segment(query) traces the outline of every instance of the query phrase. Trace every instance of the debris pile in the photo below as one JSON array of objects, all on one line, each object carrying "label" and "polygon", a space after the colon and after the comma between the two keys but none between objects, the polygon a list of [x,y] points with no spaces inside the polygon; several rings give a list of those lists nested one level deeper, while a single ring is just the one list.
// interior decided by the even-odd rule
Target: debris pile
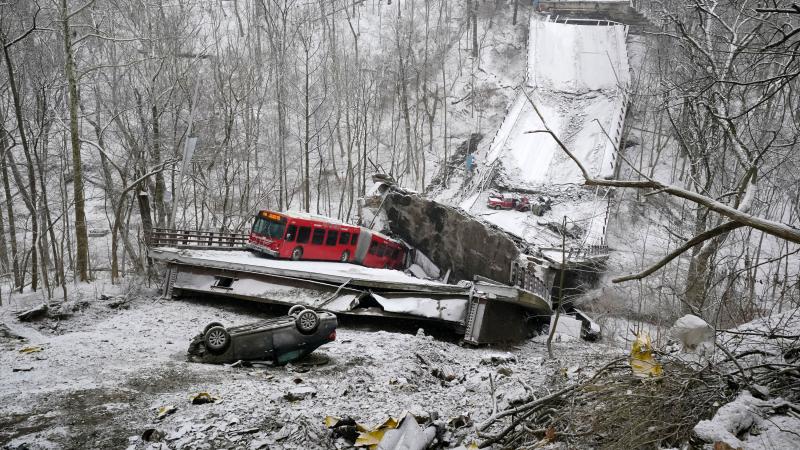
[{"label": "debris pile", "polygon": [[[797,320],[800,310],[794,310],[728,330],[716,332],[700,317],[686,316],[678,320],[673,328],[673,335],[682,341],[683,349],[670,353],[656,352],[645,332],[638,334],[627,362],[622,357],[593,372],[585,370],[566,375],[561,389],[540,392],[528,402],[503,408],[477,426],[483,447],[496,443],[513,448],[535,446],[555,440],[565,442],[569,448],[578,445],[605,448],[643,448],[656,442],[663,447],[682,447],[689,443],[698,447],[706,445],[716,448],[799,448],[800,438],[792,430],[800,429],[800,392],[796,388],[800,373],[800,325]],[[701,346],[718,347],[718,352],[696,352]]]}]

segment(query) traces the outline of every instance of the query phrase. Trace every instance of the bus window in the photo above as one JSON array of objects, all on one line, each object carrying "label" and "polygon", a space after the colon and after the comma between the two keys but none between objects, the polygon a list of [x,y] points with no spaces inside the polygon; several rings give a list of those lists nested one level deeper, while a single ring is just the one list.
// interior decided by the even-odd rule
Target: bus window
[{"label": "bus window", "polygon": [[350,245],[356,245],[359,235],[358,233],[354,233],[351,238]]},{"label": "bus window", "polygon": [[259,235],[274,239],[281,239],[285,230],[286,224],[279,221],[266,219],[258,215],[251,230]]},{"label": "bus window", "polygon": [[292,242],[294,241],[297,229],[296,225],[291,225],[289,226],[288,226],[286,234],[284,240],[288,242]]},{"label": "bus window", "polygon": [[335,246],[337,242],[338,235],[338,231],[334,230],[329,230],[327,235],[326,242],[325,242],[327,246]]},{"label": "bus window", "polygon": [[310,228],[308,227],[300,227],[297,238],[297,243],[304,243],[308,242],[310,235]]},{"label": "bus window", "polygon": [[323,244],[325,233],[325,229],[321,228],[316,228],[318,229],[314,229],[312,239],[312,244],[319,245]]},{"label": "bus window", "polygon": [[391,251],[391,257],[392,259],[396,259],[397,258],[399,253],[399,249],[395,248],[394,247]]},{"label": "bus window", "polygon": [[386,247],[384,244],[380,244],[377,246],[376,255],[376,256],[381,257],[383,257],[385,253]]},{"label": "bus window", "polygon": [[373,241],[374,242],[371,242],[368,252],[370,254],[374,255],[377,253],[377,249],[379,244],[377,242]]},{"label": "bus window", "polygon": [[350,233],[348,232],[341,232],[340,235],[339,240],[339,244],[342,245],[346,245],[349,243],[350,239]]}]

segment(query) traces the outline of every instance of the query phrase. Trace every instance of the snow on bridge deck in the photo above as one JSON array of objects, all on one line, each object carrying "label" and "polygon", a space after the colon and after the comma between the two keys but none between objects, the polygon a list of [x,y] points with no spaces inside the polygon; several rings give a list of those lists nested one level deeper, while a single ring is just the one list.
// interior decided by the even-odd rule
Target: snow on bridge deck
[{"label": "snow on bridge deck", "polygon": [[[626,27],[622,25],[598,26],[564,24],[534,19],[531,22],[528,62],[528,84],[535,89],[530,96],[542,114],[547,125],[570,149],[594,176],[610,176],[613,172],[613,164],[627,101],[625,90],[629,82],[629,71],[626,44]],[[545,128],[524,93],[520,93],[491,145],[486,160],[487,166],[497,162],[505,168],[507,181],[521,187],[533,188],[543,184],[582,184],[583,178],[576,164],[570,160],[549,134],[535,132]]]},{"label": "snow on bridge deck", "polygon": [[468,292],[470,288],[416,278],[397,270],[372,268],[346,263],[318,261],[295,261],[260,257],[247,250],[233,251],[217,250],[181,249],[160,247],[150,249],[150,257],[163,262],[181,264],[190,266],[229,270],[327,282],[338,285],[345,283],[349,286],[353,286],[412,291],[462,294]]},{"label": "snow on bridge deck", "polygon": [[540,132],[546,128],[530,104],[533,100],[548,126],[582,163],[593,177],[613,177],[627,103],[626,90],[630,81],[628,58],[626,44],[627,26],[617,24],[595,25],[557,23],[534,16],[531,20],[528,50],[527,93],[519,93],[486,153],[479,175],[478,190],[471,193],[461,204],[463,209],[484,215],[486,219],[538,246],[551,239],[543,228],[529,222],[560,221],[563,213],[587,230],[583,245],[595,246],[604,244],[606,213],[604,194],[596,192],[592,198],[557,199],[557,203],[572,203],[573,211],[553,211],[540,220],[533,220],[523,213],[490,214],[484,207],[486,193],[479,190],[488,186],[488,179],[495,177],[496,184],[512,190],[542,192],[551,195],[565,185],[582,185],[584,180],[579,168],[564,152],[549,134]]}]

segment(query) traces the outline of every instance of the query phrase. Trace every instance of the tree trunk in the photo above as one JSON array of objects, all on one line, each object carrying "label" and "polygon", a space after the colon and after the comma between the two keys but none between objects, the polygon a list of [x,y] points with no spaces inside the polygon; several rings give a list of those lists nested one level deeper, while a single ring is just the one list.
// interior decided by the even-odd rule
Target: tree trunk
[{"label": "tree trunk", "polygon": [[304,208],[306,212],[310,212],[310,174],[309,170],[310,160],[309,151],[310,131],[310,108],[309,104],[310,100],[309,95],[310,84],[309,65],[309,55],[308,48],[306,47],[304,87],[304,119],[305,117],[304,156]]},{"label": "tree trunk", "polygon": [[[35,206],[36,196],[35,192],[36,188],[35,181],[32,175],[33,169],[29,163],[29,177],[31,192],[30,196],[22,189],[23,183],[16,169],[16,166],[13,161],[13,154],[9,151],[7,154],[11,161],[12,172],[15,177],[19,191],[23,198],[31,214],[33,247],[32,250],[32,279],[31,288],[35,291],[38,287],[38,277],[37,258],[35,247],[38,240],[38,219]],[[26,136],[21,101],[17,88],[15,75],[11,58],[4,40],[2,40],[3,51],[7,69],[9,83],[11,90],[17,124],[21,143],[26,157],[30,162],[30,155],[28,141]],[[24,282],[24,275],[21,275],[18,286],[22,293]],[[11,202],[10,189],[7,193],[7,201]],[[13,218],[9,218],[13,225]]]},{"label": "tree trunk", "polygon": [[472,19],[472,35],[473,43],[472,54],[473,58],[478,58],[479,54],[478,39],[477,17],[478,1],[476,0],[472,0],[472,7],[470,11],[470,15]]},{"label": "tree trunk", "polygon": [[0,159],[0,170],[2,170],[3,185],[6,203],[6,209],[8,216],[8,227],[11,252],[11,263],[14,279],[14,286],[21,286],[22,282],[18,259],[18,253],[16,231],[15,218],[8,174],[6,160],[4,157]]},{"label": "tree trunk", "polygon": [[75,213],[76,264],[80,282],[89,282],[88,270],[89,262],[88,236],[86,223],[84,189],[78,123],[78,102],[77,81],[75,73],[71,39],[71,32],[69,24],[69,15],[67,0],[61,0],[65,59],[65,71],[68,83],[68,95],[70,122],[69,126],[70,130],[73,173],[73,186]]},{"label": "tree trunk", "polygon": [[[167,223],[166,210],[164,199],[164,194],[166,190],[163,173],[159,173],[155,175],[155,188],[154,192],[156,212],[156,219],[158,227],[163,227]],[[160,145],[160,130],[158,116],[158,110],[155,102],[151,109],[151,116],[153,136],[152,145],[152,152],[153,164],[161,164]]]},{"label": "tree trunk", "polygon": [[513,0],[513,12],[512,25],[516,25],[517,23],[518,6],[519,0]]}]

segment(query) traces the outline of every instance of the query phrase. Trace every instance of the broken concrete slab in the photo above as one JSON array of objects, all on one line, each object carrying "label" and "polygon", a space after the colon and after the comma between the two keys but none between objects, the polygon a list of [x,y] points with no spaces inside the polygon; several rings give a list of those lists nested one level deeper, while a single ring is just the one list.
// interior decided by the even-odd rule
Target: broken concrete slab
[{"label": "broken concrete slab", "polygon": [[519,256],[520,252],[515,243],[505,232],[478,220],[457,209],[427,199],[420,195],[403,193],[396,190],[391,190],[386,193],[382,208],[387,217],[389,230],[412,246],[420,250],[442,270],[450,270],[453,278],[471,280],[476,275],[502,281],[510,280],[511,263]]}]

